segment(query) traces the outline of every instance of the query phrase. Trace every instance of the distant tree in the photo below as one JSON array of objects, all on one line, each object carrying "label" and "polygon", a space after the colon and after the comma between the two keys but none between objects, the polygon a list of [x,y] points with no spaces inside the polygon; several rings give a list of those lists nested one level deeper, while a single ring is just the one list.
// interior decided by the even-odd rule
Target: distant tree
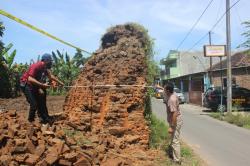
[{"label": "distant tree", "polygon": [[76,66],[79,67],[83,67],[86,62],[89,58],[84,57],[84,55],[83,55],[81,50],[77,49],[76,48],[76,52],[73,58],[73,60]]},{"label": "distant tree", "polygon": [[53,73],[60,79],[65,81],[63,82],[67,85],[71,84],[72,81],[77,77],[80,72],[80,68],[85,64],[88,58],[85,58],[81,52],[80,50],[77,50],[76,54],[75,54],[72,59],[67,53],[63,54],[58,49],[56,52],[52,52],[52,56],[54,63],[53,70],[52,68]]},{"label": "distant tree", "polygon": [[[0,24],[0,37],[4,36],[3,35],[3,32],[5,28],[4,27],[3,23],[1,21]],[[1,54],[3,47],[4,49],[4,45],[2,41],[0,39],[0,52]]]},{"label": "distant tree", "polygon": [[9,52],[13,46],[13,44],[11,43],[7,45],[7,46],[2,49],[1,56],[3,56],[5,58],[7,66],[10,71],[13,65],[14,59],[16,55],[16,49],[10,53]]},{"label": "distant tree", "polygon": [[[0,97],[7,98],[11,97],[11,85],[9,77],[9,73],[7,65],[3,58],[5,53],[6,53],[6,48],[4,48],[4,45],[2,41],[0,39]],[[3,35],[4,27],[2,22],[0,22],[0,37],[4,36]]]},{"label": "distant tree", "polygon": [[148,83],[152,84],[154,81],[154,79],[160,77],[160,68],[156,61],[152,59],[150,60],[149,60],[147,65],[148,68],[147,73],[148,71],[147,77]]},{"label": "distant tree", "polygon": [[246,38],[246,39],[247,40],[238,47],[243,47],[249,49],[250,49],[250,21],[247,21],[242,23],[245,27],[247,30],[241,35],[244,36]]}]

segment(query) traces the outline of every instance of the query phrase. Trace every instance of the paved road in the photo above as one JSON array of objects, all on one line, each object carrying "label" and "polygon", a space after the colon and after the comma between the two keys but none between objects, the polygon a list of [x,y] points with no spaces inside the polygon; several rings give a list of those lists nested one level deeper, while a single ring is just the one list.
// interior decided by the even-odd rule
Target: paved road
[{"label": "paved road", "polygon": [[[250,166],[250,130],[245,129],[223,122],[219,121],[208,116],[202,111],[202,107],[195,106],[186,104],[180,106],[183,116],[184,124],[183,128],[181,132],[182,140],[192,147],[196,153],[200,155],[202,159],[206,161],[208,165],[215,166]],[[163,100],[152,98],[152,106],[154,114],[159,118],[166,121],[166,117],[165,106],[162,101]]]}]

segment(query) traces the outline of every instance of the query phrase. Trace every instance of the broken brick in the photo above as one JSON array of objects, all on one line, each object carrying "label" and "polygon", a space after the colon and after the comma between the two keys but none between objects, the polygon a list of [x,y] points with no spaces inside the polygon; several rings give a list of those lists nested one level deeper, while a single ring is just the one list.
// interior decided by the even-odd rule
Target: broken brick
[{"label": "broken brick", "polygon": [[64,154],[64,158],[70,161],[75,161],[76,159],[77,153],[73,152],[68,153]]},{"label": "broken brick", "polygon": [[28,155],[27,154],[23,154],[21,155],[17,155],[15,158],[16,161],[19,162],[24,162],[28,157]]},{"label": "broken brick", "polygon": [[17,146],[24,146],[26,141],[25,139],[14,139],[16,147]]},{"label": "broken brick", "polygon": [[9,155],[3,155],[1,156],[0,157],[0,165],[3,166],[1,165],[5,166],[9,166],[9,165],[11,161],[11,156]]},{"label": "broken brick", "polygon": [[66,166],[71,166],[72,164],[73,163],[67,160],[61,159],[60,159],[58,163],[59,165]]},{"label": "broken brick", "polygon": [[42,144],[38,146],[35,151],[35,154],[40,157],[44,152],[45,150],[45,146],[46,145]]},{"label": "broken brick", "polygon": [[91,166],[91,165],[90,161],[85,158],[86,157],[82,157],[78,160],[76,160],[78,161],[73,164],[75,166]]},{"label": "broken brick", "polygon": [[31,139],[34,134],[35,130],[34,130],[33,126],[29,126],[27,130],[27,136]]},{"label": "broken brick", "polygon": [[27,151],[27,147],[25,146],[16,146],[12,152],[12,154],[25,153]]},{"label": "broken brick", "polygon": [[30,153],[28,157],[25,161],[25,164],[33,166],[34,165],[35,165],[39,158],[39,156],[31,154]]},{"label": "broken brick", "polygon": [[44,160],[40,161],[35,165],[38,166],[48,166],[47,162]]},{"label": "broken brick", "polygon": [[65,143],[63,147],[62,153],[69,152],[70,150],[70,149]]},{"label": "broken brick", "polygon": [[8,123],[6,122],[0,122],[0,129],[7,129],[8,127]]},{"label": "broken brick", "polygon": [[36,148],[30,139],[27,138],[26,145],[28,152],[32,153],[30,154],[35,154],[36,152]]},{"label": "broken brick", "polygon": [[16,136],[17,130],[13,127],[9,127],[8,130],[8,135],[10,138],[14,138],[15,134]]},{"label": "broken brick", "polygon": [[77,144],[75,140],[69,137],[66,137],[66,141],[65,139],[67,145],[72,146],[72,145],[76,145]]},{"label": "broken brick", "polygon": [[11,117],[15,117],[16,115],[16,110],[8,110],[8,115]]},{"label": "broken brick", "polygon": [[64,138],[65,134],[63,130],[58,130],[58,132],[57,130],[55,134],[56,136],[56,137],[60,138]]},{"label": "broken brick", "polygon": [[46,155],[45,161],[50,165],[54,164],[59,158],[57,154],[52,154],[50,153]]}]

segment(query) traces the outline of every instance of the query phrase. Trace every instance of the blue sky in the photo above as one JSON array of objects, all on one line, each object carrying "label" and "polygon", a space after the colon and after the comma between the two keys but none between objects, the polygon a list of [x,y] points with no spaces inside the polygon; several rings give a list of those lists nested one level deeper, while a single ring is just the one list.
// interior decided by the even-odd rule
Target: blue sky
[{"label": "blue sky", "polygon": [[[162,58],[166,57],[169,50],[175,49],[200,15],[210,0],[0,0],[0,9],[4,10],[26,21],[31,24],[40,28],[72,44],[88,51],[93,52],[99,48],[101,36],[105,33],[106,29],[112,26],[129,22],[136,22],[142,24],[148,30],[151,37],[155,39],[155,52],[156,50],[155,60],[159,61]],[[16,62],[28,62],[32,59],[36,59],[37,55],[57,50],[57,49],[63,52],[67,52],[72,55],[75,53],[75,49],[57,42],[0,15],[0,19],[4,24],[6,28],[2,41],[7,44],[12,42],[17,50]],[[210,7],[194,30],[180,48],[180,50],[185,51],[189,48],[206,33],[208,32],[218,19],[225,11],[225,0],[214,0]],[[241,35],[245,30],[241,23],[243,21],[250,20],[250,14],[249,10],[250,0],[241,0],[231,11],[232,50],[245,40]],[[226,40],[225,17],[213,31],[212,38],[213,44],[225,44]],[[202,50],[202,46],[208,43],[208,39],[206,38],[192,50]],[[232,5],[237,0],[231,0]]]}]

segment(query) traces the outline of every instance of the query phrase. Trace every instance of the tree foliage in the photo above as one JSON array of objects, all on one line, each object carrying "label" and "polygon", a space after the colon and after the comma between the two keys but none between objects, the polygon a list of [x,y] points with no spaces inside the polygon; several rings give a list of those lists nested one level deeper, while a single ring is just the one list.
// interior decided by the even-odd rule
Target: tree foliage
[{"label": "tree foliage", "polygon": [[11,69],[14,61],[14,59],[16,55],[16,49],[10,53],[9,52],[13,46],[13,44],[11,43],[9,44],[5,47],[3,49],[1,55],[2,56],[4,57],[7,63],[8,69]]},{"label": "tree foliage", "polygon": [[242,23],[245,27],[247,30],[241,35],[244,36],[246,38],[246,39],[247,40],[238,47],[243,47],[249,49],[250,49],[250,21],[247,21]]},{"label": "tree foliage", "polygon": [[[5,28],[4,27],[3,23],[1,21],[0,24],[0,37],[4,36],[3,35],[3,32]],[[4,49],[4,45],[2,41],[0,39],[0,52],[1,54],[3,47]]]},{"label": "tree foliage", "polygon": [[73,57],[73,58],[70,57],[66,51],[65,55],[58,50],[56,52],[52,52],[52,57],[54,62],[52,70],[53,74],[54,74],[61,80],[63,80],[66,85],[70,85],[75,78],[77,77],[80,72],[81,67],[83,67],[88,58],[84,57],[80,50],[77,50],[76,54]]},{"label": "tree foliage", "polygon": [[147,80],[148,84],[152,84],[154,81],[155,77],[159,76],[160,72],[160,70],[159,66],[155,60],[154,59],[155,52],[154,49],[154,39],[149,36],[148,30],[141,25],[136,23],[130,23],[132,26],[140,32],[141,32],[144,39],[145,44],[144,45],[144,50],[146,55],[147,73]]}]

